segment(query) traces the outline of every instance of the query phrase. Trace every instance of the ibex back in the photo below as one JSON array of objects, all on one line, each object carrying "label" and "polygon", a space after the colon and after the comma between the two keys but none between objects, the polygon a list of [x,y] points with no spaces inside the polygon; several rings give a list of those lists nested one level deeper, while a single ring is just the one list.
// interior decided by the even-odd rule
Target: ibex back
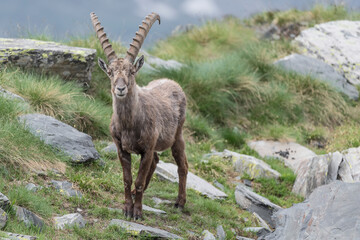
[{"label": "ibex back", "polygon": [[[124,214],[135,219],[142,218],[142,202],[143,194],[147,187],[159,160],[157,152],[171,148],[173,156],[178,166],[179,182],[179,189],[175,207],[183,208],[186,201],[186,181],[188,169],[187,159],[185,153],[185,145],[182,134],[182,129],[185,119],[186,97],[180,86],[174,81],[167,79],[154,80],[145,87],[136,86],[135,76],[144,63],[144,55],[135,62],[136,57],[147,34],[155,21],[160,21],[160,16],[155,13],[148,15],[139,27],[139,29],[124,58],[117,57],[96,15],[90,13],[93,25],[108,61],[108,66],[102,59],[98,59],[99,67],[109,76],[111,83],[111,90],[113,101],[113,112],[110,129],[113,140],[117,146],[118,156],[122,166],[125,191],[125,199]],[[141,162],[135,184],[135,189],[131,191],[132,184],[131,163],[131,153],[141,154]],[[132,195],[136,195],[133,203]]]}]

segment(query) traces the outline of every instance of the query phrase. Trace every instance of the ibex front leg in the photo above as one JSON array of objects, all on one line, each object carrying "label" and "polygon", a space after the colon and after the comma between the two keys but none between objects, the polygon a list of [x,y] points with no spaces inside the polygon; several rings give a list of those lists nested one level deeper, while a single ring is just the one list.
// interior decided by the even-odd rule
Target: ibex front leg
[{"label": "ibex front leg", "polygon": [[121,150],[122,149],[118,148],[118,154],[123,170],[123,177],[125,192],[125,203],[123,211],[126,217],[133,217],[133,212],[134,206],[133,201],[131,195],[132,178],[131,169],[131,154]]},{"label": "ibex front leg", "polygon": [[137,178],[135,182],[135,187],[136,193],[135,193],[134,214],[134,219],[136,220],[140,218],[142,218],[142,201],[144,190],[145,190],[146,180],[150,170],[150,168],[153,162],[153,158],[154,154],[153,150],[148,150],[146,153],[141,155],[141,161],[139,169]]}]

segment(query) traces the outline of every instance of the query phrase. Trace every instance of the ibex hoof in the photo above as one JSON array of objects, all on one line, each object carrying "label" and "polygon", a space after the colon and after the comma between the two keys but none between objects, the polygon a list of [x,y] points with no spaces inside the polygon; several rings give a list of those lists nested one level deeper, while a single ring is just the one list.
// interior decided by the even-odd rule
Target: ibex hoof
[{"label": "ibex hoof", "polygon": [[142,210],[140,209],[134,208],[134,220],[142,220],[143,218],[142,214]]},{"label": "ibex hoof", "polygon": [[133,211],[134,213],[133,208],[133,206],[131,205],[125,205],[124,210],[123,208],[123,212],[126,218],[132,218],[133,216]]}]

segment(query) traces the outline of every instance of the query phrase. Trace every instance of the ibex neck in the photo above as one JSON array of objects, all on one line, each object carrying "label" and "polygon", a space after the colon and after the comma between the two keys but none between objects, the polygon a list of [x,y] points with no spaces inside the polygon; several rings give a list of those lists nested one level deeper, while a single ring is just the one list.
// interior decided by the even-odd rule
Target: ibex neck
[{"label": "ibex neck", "polygon": [[120,126],[122,129],[125,128],[132,128],[134,123],[134,119],[137,109],[138,101],[139,103],[138,96],[138,91],[137,86],[134,86],[132,90],[127,95],[124,99],[119,99],[114,96],[113,97],[113,112],[115,116],[115,117],[119,119]]}]

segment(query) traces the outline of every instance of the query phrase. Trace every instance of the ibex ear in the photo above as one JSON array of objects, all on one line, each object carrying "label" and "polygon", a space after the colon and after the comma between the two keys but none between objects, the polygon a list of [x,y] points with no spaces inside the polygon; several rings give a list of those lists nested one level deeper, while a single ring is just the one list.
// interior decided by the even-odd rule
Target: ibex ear
[{"label": "ibex ear", "polygon": [[137,71],[143,66],[144,62],[144,55],[140,56],[142,57],[139,57],[134,66],[135,68],[135,72],[139,72]]},{"label": "ibex ear", "polygon": [[100,58],[98,58],[98,64],[101,69],[107,74],[108,74],[108,70],[107,72],[108,69],[106,64],[104,60]]}]

